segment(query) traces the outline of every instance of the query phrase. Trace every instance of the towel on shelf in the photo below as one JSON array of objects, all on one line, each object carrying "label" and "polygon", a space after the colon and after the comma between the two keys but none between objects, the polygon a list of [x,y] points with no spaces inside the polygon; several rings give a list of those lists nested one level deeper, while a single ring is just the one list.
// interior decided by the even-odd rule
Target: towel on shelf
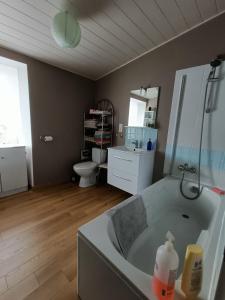
[{"label": "towel on shelf", "polygon": [[97,120],[95,119],[88,119],[84,121],[84,126],[86,127],[90,127],[93,128],[91,127],[96,128],[97,126]]},{"label": "towel on shelf", "polygon": [[96,130],[94,136],[96,144],[100,144],[99,145],[103,144],[107,144],[111,143],[112,134],[111,131],[106,131]]}]

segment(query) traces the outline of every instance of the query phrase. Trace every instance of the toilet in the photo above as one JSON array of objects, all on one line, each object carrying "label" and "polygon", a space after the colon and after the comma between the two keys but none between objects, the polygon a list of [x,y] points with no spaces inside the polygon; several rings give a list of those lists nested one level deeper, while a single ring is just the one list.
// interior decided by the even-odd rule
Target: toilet
[{"label": "toilet", "polygon": [[73,169],[80,177],[79,187],[88,187],[92,186],[96,184],[97,166],[102,163],[106,162],[106,150],[97,148],[92,148],[92,161],[83,162],[73,165]]}]

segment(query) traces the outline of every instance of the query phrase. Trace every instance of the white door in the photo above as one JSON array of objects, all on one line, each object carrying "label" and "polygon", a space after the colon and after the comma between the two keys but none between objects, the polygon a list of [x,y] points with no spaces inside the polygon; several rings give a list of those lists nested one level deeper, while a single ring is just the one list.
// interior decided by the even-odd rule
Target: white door
[{"label": "white door", "polygon": [[0,164],[1,186],[1,192],[5,192],[28,186],[27,185],[27,174],[26,159],[25,148],[23,147],[18,147],[16,148],[1,148],[0,151]]}]

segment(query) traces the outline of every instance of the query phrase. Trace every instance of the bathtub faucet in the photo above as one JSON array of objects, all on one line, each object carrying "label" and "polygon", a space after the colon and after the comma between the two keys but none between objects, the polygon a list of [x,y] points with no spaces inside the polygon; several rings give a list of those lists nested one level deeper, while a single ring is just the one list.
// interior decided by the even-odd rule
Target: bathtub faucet
[{"label": "bathtub faucet", "polygon": [[194,167],[189,167],[189,166],[186,162],[185,164],[181,164],[178,166],[178,170],[183,171],[181,172],[186,172],[194,174],[196,174],[196,168]]}]

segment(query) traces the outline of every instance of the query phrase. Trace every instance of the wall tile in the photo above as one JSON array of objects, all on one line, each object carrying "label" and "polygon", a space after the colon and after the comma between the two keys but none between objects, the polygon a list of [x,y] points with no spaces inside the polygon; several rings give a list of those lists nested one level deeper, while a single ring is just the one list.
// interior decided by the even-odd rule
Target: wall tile
[{"label": "wall tile", "polygon": [[146,149],[147,149],[147,142],[148,142],[150,138],[153,144],[153,148],[156,149],[157,140],[157,136],[158,130],[153,128],[145,127],[125,127],[125,144],[127,147],[131,147],[133,146],[132,142],[136,140],[138,140],[139,143],[141,143],[141,148]]}]

